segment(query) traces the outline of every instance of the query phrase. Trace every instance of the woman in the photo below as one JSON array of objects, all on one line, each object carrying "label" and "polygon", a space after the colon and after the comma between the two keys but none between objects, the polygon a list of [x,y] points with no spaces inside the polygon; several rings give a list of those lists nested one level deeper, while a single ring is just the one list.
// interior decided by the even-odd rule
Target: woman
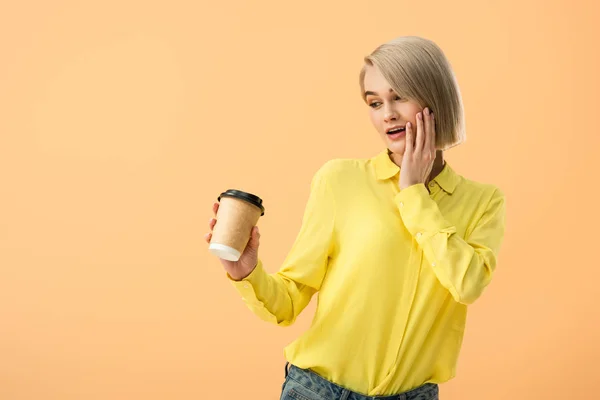
[{"label": "woman", "polygon": [[[443,151],[465,141],[463,108],[459,89],[450,65],[442,51],[432,41],[418,37],[400,37],[380,46],[364,59],[365,64],[360,74],[361,95],[368,106],[371,121],[387,148],[370,159],[330,159],[315,173],[300,232],[281,269],[273,274],[266,273],[258,254],[260,233],[257,226],[252,229],[250,241],[238,262],[221,260],[229,278],[251,310],[265,320],[283,326],[292,324],[314,294],[319,292],[317,309],[311,327],[285,349],[286,373],[281,399],[325,400],[330,399],[438,399],[438,384],[453,378],[465,327],[467,306],[476,300],[491,280],[504,233],[505,201],[503,193],[494,185],[475,182],[458,174],[444,161]],[[211,232],[216,221],[212,219],[209,224]],[[210,243],[211,233],[204,237]]]}]

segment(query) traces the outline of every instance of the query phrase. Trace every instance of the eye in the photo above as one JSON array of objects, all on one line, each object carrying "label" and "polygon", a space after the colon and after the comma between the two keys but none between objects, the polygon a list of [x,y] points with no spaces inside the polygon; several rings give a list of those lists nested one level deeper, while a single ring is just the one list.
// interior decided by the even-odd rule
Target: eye
[{"label": "eye", "polygon": [[[380,102],[374,102],[368,105],[372,108],[376,108],[378,106],[375,104],[380,104]],[[396,95],[394,99],[395,100],[402,100],[402,98],[401,97]]]}]

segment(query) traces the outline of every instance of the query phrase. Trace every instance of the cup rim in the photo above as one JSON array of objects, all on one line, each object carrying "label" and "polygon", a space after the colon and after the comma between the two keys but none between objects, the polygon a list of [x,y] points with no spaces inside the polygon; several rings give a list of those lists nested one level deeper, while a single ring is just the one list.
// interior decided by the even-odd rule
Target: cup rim
[{"label": "cup rim", "polygon": [[262,199],[256,195],[243,191],[235,189],[229,189],[219,195],[218,199],[219,203],[222,197],[230,197],[240,199],[250,203],[260,208],[261,212],[261,216],[263,216],[265,212],[265,209],[262,203]]}]

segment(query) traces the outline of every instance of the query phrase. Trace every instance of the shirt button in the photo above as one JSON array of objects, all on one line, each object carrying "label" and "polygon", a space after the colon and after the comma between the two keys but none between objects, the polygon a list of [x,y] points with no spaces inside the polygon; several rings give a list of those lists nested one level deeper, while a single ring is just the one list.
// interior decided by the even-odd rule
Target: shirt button
[{"label": "shirt button", "polygon": [[436,265],[435,262],[431,264],[434,268]]},{"label": "shirt button", "polygon": [[419,231],[416,235],[417,238],[420,238],[422,235],[421,231],[420,233]]},{"label": "shirt button", "polygon": [[244,284],[243,287],[247,289],[248,287],[249,289],[249,285],[248,284]]},{"label": "shirt button", "polygon": [[404,202],[400,202],[400,207],[403,207],[404,204],[402,203]]}]

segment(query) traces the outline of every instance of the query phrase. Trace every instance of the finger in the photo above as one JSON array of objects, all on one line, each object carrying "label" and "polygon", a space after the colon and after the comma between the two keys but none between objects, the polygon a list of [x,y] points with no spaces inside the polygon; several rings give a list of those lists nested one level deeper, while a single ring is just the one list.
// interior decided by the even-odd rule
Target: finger
[{"label": "finger", "polygon": [[216,216],[219,207],[219,203],[217,202],[218,203],[214,203],[213,206],[213,212]]},{"label": "finger", "polygon": [[254,226],[251,232],[251,236],[249,244],[251,248],[255,249],[259,249],[258,248],[260,241],[260,233],[257,226]]},{"label": "finger", "polygon": [[208,233],[204,235],[204,237],[206,241],[206,242],[210,243],[211,237],[212,239],[212,234],[210,233]]},{"label": "finger", "polygon": [[423,147],[424,151],[428,153],[429,155],[431,152],[431,135],[432,125],[430,112],[428,107],[426,107],[424,111],[425,116],[424,117],[424,140]]},{"label": "finger", "polygon": [[211,231],[213,230],[215,225],[217,221],[217,220],[213,218],[211,219],[210,219],[209,223],[209,227]]},{"label": "finger", "polygon": [[422,151],[423,147],[423,139],[424,135],[423,132],[424,128],[423,125],[422,112],[418,112],[420,113],[417,113],[417,129],[415,141],[415,147],[414,151],[415,153],[419,153]]},{"label": "finger", "polygon": [[436,137],[435,122],[434,113],[430,111],[431,116],[430,121],[431,119],[431,140],[430,144],[431,146],[431,150],[435,156],[436,150]]},{"label": "finger", "polygon": [[413,144],[414,142],[412,124],[409,122],[407,122],[406,127],[406,131],[405,150],[405,154],[410,153],[408,154],[412,153],[413,149]]}]

